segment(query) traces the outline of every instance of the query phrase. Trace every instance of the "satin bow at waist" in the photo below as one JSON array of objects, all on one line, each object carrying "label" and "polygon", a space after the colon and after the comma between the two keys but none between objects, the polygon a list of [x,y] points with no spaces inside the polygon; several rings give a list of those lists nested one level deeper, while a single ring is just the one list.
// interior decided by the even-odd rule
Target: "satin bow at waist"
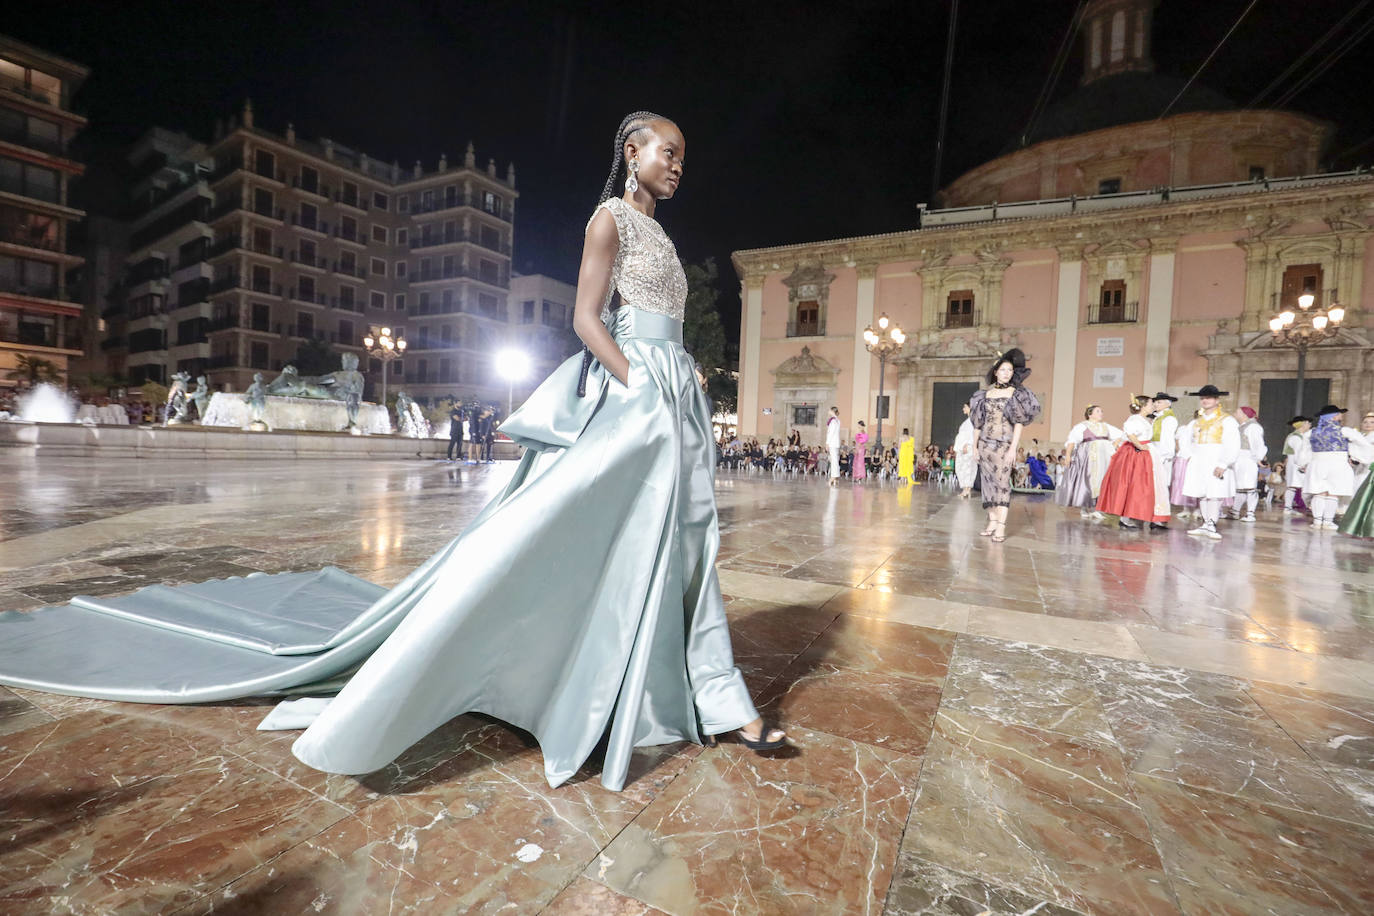
[{"label": "satin bow at waist", "polygon": [[672,341],[681,344],[683,340],[683,321],[658,313],[650,312],[631,306],[621,306],[611,317],[608,328],[616,339],[630,338]]}]

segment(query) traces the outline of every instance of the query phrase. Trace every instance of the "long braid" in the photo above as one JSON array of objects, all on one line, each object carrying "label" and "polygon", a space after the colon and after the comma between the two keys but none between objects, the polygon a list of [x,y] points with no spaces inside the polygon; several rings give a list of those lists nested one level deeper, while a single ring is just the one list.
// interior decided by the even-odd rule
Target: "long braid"
[{"label": "long braid", "polygon": [[[650,126],[656,121],[668,120],[651,111],[636,111],[623,118],[615,135],[613,163],[608,177],[598,202],[598,206],[615,196],[615,187],[623,160],[624,143],[637,132]],[[593,358],[589,350],[584,343],[581,367],[576,392],[579,397],[585,397],[588,372]]]},{"label": "long braid", "polygon": [[623,162],[624,144],[635,133],[651,126],[653,122],[669,120],[651,111],[636,111],[626,116],[622,121],[615,135],[613,164],[597,205],[615,196],[615,187]]}]

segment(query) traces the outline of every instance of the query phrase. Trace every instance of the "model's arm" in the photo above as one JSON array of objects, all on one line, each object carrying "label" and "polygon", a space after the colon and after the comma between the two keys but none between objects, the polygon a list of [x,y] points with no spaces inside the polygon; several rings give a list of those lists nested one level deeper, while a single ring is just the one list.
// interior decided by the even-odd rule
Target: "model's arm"
[{"label": "model's arm", "polygon": [[612,269],[619,245],[619,239],[613,215],[604,208],[596,213],[587,230],[579,273],[573,319],[574,330],[596,359],[623,384],[628,384],[629,361],[601,320],[600,313],[610,288]]}]

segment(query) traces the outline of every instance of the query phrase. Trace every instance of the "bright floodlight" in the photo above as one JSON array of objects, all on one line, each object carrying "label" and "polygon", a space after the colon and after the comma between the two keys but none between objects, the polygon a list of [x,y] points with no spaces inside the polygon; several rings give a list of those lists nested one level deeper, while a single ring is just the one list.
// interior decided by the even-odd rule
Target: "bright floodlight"
[{"label": "bright floodlight", "polygon": [[498,352],[495,357],[495,363],[498,373],[509,381],[514,381],[522,379],[527,375],[530,367],[528,355],[520,350],[509,348]]},{"label": "bright floodlight", "polygon": [[1283,322],[1282,318],[1276,316],[1270,320],[1269,325],[1271,332],[1277,333],[1283,326]]},{"label": "bright floodlight", "polygon": [[1328,310],[1328,316],[1332,324],[1340,324],[1344,317],[1345,311],[1342,307],[1337,306]]},{"label": "bright floodlight", "polygon": [[1324,315],[1317,315],[1312,317],[1312,324],[1313,328],[1319,331],[1325,329],[1327,325],[1327,317]]},{"label": "bright floodlight", "polygon": [[1301,308],[1305,310],[1311,307],[1315,299],[1314,293],[1309,292],[1303,292],[1298,298],[1298,303]]}]

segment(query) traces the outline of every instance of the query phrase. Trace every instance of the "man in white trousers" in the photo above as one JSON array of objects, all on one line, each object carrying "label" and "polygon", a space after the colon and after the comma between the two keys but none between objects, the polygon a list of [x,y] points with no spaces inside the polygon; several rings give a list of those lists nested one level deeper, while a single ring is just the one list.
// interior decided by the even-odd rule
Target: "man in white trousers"
[{"label": "man in white trousers", "polygon": [[840,475],[839,449],[841,441],[839,411],[837,406],[831,406],[830,415],[827,422],[826,445],[828,453],[829,471],[829,483],[831,487],[838,487],[838,479]]}]

